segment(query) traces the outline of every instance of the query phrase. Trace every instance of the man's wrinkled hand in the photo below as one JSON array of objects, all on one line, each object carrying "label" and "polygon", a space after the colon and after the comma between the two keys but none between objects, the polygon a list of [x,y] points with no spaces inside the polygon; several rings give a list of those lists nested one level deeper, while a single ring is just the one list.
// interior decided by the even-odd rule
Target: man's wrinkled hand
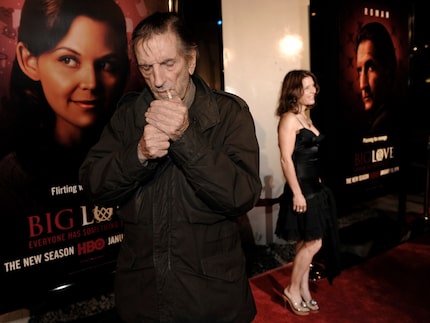
[{"label": "man's wrinkled hand", "polygon": [[167,155],[170,145],[169,138],[166,133],[147,123],[144,128],[144,132],[139,142],[139,159],[144,160],[159,158]]},{"label": "man's wrinkled hand", "polygon": [[146,120],[149,124],[163,132],[173,141],[177,140],[189,126],[188,109],[182,102],[179,97],[176,96],[168,100],[155,100],[151,102],[150,106],[145,114]]}]

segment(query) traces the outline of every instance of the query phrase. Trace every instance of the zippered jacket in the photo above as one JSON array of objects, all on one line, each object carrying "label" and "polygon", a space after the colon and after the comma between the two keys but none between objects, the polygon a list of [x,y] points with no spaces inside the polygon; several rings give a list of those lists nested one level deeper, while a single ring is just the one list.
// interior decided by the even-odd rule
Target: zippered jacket
[{"label": "zippered jacket", "polygon": [[253,118],[246,103],[235,95],[210,89],[199,76],[192,76],[197,91],[189,112],[190,126],[179,139],[171,143],[167,156],[143,164],[138,161],[137,146],[144,130],[145,120],[144,114],[153,98],[148,89],[124,96],[110,122],[105,128],[98,143],[91,149],[80,169],[80,180],[94,202],[100,205],[117,207],[118,213],[124,224],[124,237],[118,259],[115,286],[116,307],[121,317],[127,322],[252,322],[256,309],[246,274],[245,261],[236,219],[253,208],[260,196],[261,186],[259,175],[259,151]]}]

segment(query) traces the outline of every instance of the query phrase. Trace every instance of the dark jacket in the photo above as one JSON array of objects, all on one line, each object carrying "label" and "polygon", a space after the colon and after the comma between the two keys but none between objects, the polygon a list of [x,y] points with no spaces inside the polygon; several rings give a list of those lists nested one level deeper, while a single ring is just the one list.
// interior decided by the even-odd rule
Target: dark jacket
[{"label": "dark jacket", "polygon": [[145,122],[144,113],[153,98],[146,88],[142,93],[127,95],[121,102],[117,111],[105,129],[98,144],[91,149],[80,170],[80,179],[97,203],[108,206],[119,205],[118,213],[124,222],[125,234],[118,260],[115,291],[116,295],[116,306],[122,318],[128,322],[251,322],[257,312],[246,274],[244,258],[236,219],[253,208],[260,195],[261,185],[259,174],[259,149],[256,137],[253,119],[245,102],[234,95],[212,90],[198,77],[192,77],[196,87],[196,95],[189,112],[190,125],[181,138],[172,143],[167,157],[151,161],[144,167],[137,159],[137,144],[142,134]]}]

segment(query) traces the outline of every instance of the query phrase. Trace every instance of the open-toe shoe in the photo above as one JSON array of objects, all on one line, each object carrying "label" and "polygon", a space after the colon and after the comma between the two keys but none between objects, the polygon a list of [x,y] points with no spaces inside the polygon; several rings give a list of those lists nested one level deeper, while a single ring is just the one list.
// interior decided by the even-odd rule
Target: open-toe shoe
[{"label": "open-toe shoe", "polygon": [[320,308],[318,304],[318,302],[313,299],[312,299],[308,301],[302,301],[301,306],[305,308],[307,308],[312,312],[318,312]]},{"label": "open-toe shoe", "polygon": [[291,309],[296,315],[299,315],[304,316],[302,315],[307,315],[310,313],[310,309],[305,307],[303,307],[301,303],[294,302],[285,294],[285,290],[282,294],[283,300],[284,298],[285,308],[288,301],[288,303]]}]

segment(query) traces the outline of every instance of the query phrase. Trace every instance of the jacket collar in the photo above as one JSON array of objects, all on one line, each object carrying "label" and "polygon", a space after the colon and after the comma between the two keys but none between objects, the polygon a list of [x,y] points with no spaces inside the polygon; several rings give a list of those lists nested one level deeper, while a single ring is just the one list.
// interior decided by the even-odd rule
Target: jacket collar
[{"label": "jacket collar", "polygon": [[191,121],[195,121],[199,124],[202,131],[212,127],[217,124],[220,120],[219,110],[218,109],[216,100],[212,90],[208,86],[198,75],[192,75],[192,80],[196,87],[196,92],[194,100],[190,108],[190,117]]}]

